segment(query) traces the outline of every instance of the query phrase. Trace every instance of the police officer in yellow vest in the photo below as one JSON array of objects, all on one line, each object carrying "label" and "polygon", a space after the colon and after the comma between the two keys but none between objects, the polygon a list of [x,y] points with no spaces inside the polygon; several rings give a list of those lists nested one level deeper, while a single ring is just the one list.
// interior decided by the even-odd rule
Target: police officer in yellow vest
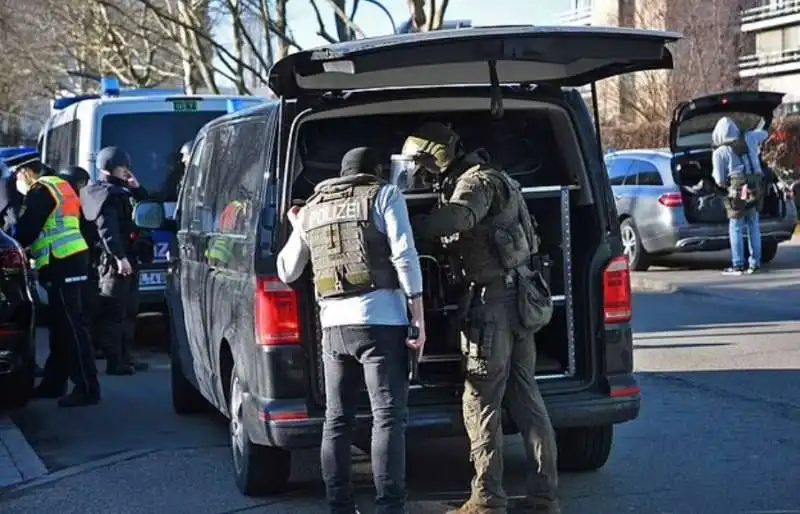
[{"label": "police officer in yellow vest", "polygon": [[[57,403],[64,408],[97,404],[100,399],[100,389],[88,327],[87,314],[84,307],[88,282],[87,272],[89,257],[88,247],[80,231],[80,199],[68,182],[55,176],[42,176],[46,169],[36,151],[16,156],[5,163],[16,170],[16,187],[25,198],[19,219],[11,233],[22,246],[28,248],[41,281],[47,290],[50,309],[50,354],[46,362],[42,380],[36,390],[36,396],[44,398],[61,397]],[[71,393],[65,396],[68,377],[75,386]]]}]

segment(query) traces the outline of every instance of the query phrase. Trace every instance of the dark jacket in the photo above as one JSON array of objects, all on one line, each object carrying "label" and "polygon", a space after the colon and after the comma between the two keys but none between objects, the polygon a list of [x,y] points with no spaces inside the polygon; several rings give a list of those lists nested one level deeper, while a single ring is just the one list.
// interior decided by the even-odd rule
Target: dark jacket
[{"label": "dark jacket", "polygon": [[112,257],[116,259],[128,258],[131,264],[135,266],[136,262],[133,246],[132,235],[139,232],[133,220],[133,204],[132,199],[139,200],[146,198],[146,191],[141,187],[135,190],[131,189],[123,182],[112,177],[102,182],[88,185],[81,190],[81,202],[83,214],[87,221],[94,223],[97,233],[97,245],[103,258]]},{"label": "dark jacket", "polygon": [[[24,199],[22,212],[12,232],[13,237],[17,240],[22,247],[27,248],[33,244],[42,232],[45,224],[56,206],[56,201],[45,187],[39,184],[34,184]],[[81,253],[62,259],[51,256],[49,265],[39,271],[40,277],[45,281],[68,277],[85,276],[88,266],[89,252],[81,252]]]}]

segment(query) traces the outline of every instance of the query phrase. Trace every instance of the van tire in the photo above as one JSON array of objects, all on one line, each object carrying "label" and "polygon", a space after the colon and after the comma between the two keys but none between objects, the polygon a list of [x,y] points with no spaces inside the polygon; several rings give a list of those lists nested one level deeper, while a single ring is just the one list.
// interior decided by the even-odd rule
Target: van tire
[{"label": "van tire", "polygon": [[772,261],[776,257],[778,250],[778,243],[774,241],[762,241],[761,258],[762,263],[768,263]]},{"label": "van tire", "polygon": [[176,414],[183,415],[188,415],[206,412],[209,408],[209,404],[202,395],[190,381],[184,375],[181,364],[178,349],[174,347],[175,343],[172,343],[170,349],[170,369],[171,393],[173,409]]},{"label": "van tire", "polygon": [[645,271],[650,267],[651,261],[651,257],[647,252],[642,245],[641,238],[632,218],[624,218],[620,225],[620,233],[624,251],[629,260],[629,266],[631,271]]},{"label": "van tire", "polygon": [[613,425],[596,426],[561,429],[557,431],[558,467],[560,471],[571,472],[578,472],[598,470],[605,465],[611,452],[613,437]]},{"label": "van tire", "polygon": [[247,496],[264,496],[282,493],[286,490],[291,470],[291,452],[282,448],[254,444],[250,439],[245,421],[243,400],[244,395],[240,381],[234,372],[231,381],[229,399],[229,410],[230,414],[229,433],[231,440],[233,465],[236,484],[241,493]]}]

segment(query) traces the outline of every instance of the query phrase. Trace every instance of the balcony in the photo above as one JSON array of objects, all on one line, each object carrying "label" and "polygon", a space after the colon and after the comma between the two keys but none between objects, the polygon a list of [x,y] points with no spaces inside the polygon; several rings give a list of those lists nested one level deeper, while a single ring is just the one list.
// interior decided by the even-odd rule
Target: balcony
[{"label": "balcony", "polygon": [[557,15],[555,21],[557,25],[587,26],[592,24],[592,16],[593,10],[591,6],[587,7],[579,8],[569,10]]},{"label": "balcony", "polygon": [[800,72],[800,48],[795,48],[772,52],[744,56],[739,59],[739,65],[740,77],[745,78],[787,74]]},{"label": "balcony", "polygon": [[800,23],[800,0],[764,0],[759,6],[741,11],[741,28],[743,32],[748,32],[759,31],[782,26]]}]

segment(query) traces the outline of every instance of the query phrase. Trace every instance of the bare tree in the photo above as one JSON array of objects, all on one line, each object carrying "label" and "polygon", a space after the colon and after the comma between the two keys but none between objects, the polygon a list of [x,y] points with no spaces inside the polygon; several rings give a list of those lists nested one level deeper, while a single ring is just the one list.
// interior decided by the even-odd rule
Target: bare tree
[{"label": "bare tree", "polygon": [[450,0],[407,0],[408,7],[410,12],[412,25],[415,31],[421,32],[442,29],[445,14]]},{"label": "bare tree", "polygon": [[689,0],[670,0],[669,25],[672,29],[683,34],[684,38],[674,46],[675,69],[672,76],[671,100],[673,105],[698,96],[739,88],[741,84],[738,77],[738,61],[745,43],[739,26],[741,8],[745,5],[740,0],[707,0],[701,3]]}]

